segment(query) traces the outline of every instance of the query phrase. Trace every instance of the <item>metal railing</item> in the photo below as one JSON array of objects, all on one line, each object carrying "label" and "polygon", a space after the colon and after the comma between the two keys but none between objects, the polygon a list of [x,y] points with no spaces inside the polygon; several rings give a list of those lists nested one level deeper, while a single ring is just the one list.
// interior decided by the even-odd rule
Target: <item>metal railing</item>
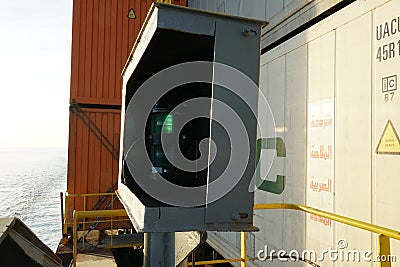
[{"label": "metal railing", "polygon": [[[65,192],[65,205],[64,214],[63,219],[64,217],[63,226],[63,234],[65,237],[68,233],[68,226],[72,227],[73,226],[73,222],[70,218],[72,217],[69,215],[70,210],[69,209],[69,204],[70,200],[79,198],[83,199],[83,206],[82,211],[87,211],[88,209],[87,204],[87,200],[88,198],[103,197],[110,197],[111,199],[110,203],[111,203],[109,211],[114,209],[114,197],[117,196],[115,192],[107,193],[103,193],[81,194],[70,194],[67,192]],[[106,222],[108,221],[100,220],[98,222]],[[86,222],[84,222],[82,227],[85,227]]]},{"label": "metal railing", "polygon": [[[114,209],[114,200],[116,196],[116,192],[108,193],[80,194],[69,194],[66,191],[64,200],[65,204],[63,225],[63,235],[67,242],[68,230],[69,225],[73,230],[72,234],[73,240],[73,266],[76,266],[78,250],[78,230],[82,231],[82,250],[85,246],[85,238],[87,234],[86,227],[87,224],[93,225],[93,223],[110,223],[108,228],[112,233],[114,229],[114,223],[124,222],[131,223],[125,210],[121,209]],[[110,209],[94,210],[87,210],[88,198],[106,198],[111,197],[110,204],[106,207]],[[72,220],[70,219],[69,212],[69,204],[70,200],[79,198],[83,200],[83,210],[72,210]],[[111,239],[109,248],[113,248],[113,236],[111,233]],[[114,217],[127,217],[122,219],[114,219]],[[85,221],[91,218],[95,218],[95,221]],[[91,226],[87,230],[93,230]],[[128,245],[120,246],[121,247],[125,247]],[[78,229],[80,225],[82,229]]]},{"label": "metal railing", "polygon": [[[378,251],[380,259],[385,258],[390,260],[390,238],[400,240],[400,232],[398,231],[376,225],[351,218],[320,210],[303,205],[282,203],[271,203],[267,204],[254,204],[254,210],[264,210],[285,209],[296,210],[320,216],[341,223],[360,229],[368,231],[372,233],[378,234]],[[246,238],[246,232],[241,232],[241,254],[240,258],[204,261],[195,262],[195,266],[228,263],[240,262],[242,267],[246,267],[248,261],[254,261],[259,259],[257,258],[248,258],[246,254],[247,249]],[[391,267],[391,262],[390,261],[379,261],[379,267]],[[190,262],[187,266],[193,266]]]},{"label": "metal railing", "polygon": [[[78,224],[82,223],[85,224],[84,219],[90,218],[110,217],[110,220],[102,220],[110,222],[110,226],[111,226],[110,230],[113,231],[113,222],[122,221],[129,221],[129,218],[125,219],[120,219],[114,220],[113,217],[127,217],[128,215],[124,209],[120,209],[118,210],[107,210],[85,211],[78,211],[74,210],[73,215],[73,266],[76,267],[78,250]],[[84,247],[84,242],[85,238],[83,236],[82,241],[82,247]],[[109,248],[113,248],[112,238],[111,234],[111,244]],[[141,244],[132,244],[129,246],[138,245],[143,245]],[[84,220],[81,222],[77,221],[80,219]],[[88,223],[90,222],[85,222]]]},{"label": "metal railing", "polygon": [[[390,254],[390,238],[400,240],[400,232],[395,230],[372,224],[344,216],[313,208],[304,205],[283,203],[270,203],[266,204],[254,204],[254,210],[267,210],[284,209],[297,210],[316,215],[341,223],[360,229],[368,231],[372,233],[378,234],[378,251],[380,258],[388,258]],[[123,220],[113,220],[113,217],[127,216],[126,210],[114,210],[85,211],[78,211],[74,210],[72,223],[67,221],[68,216],[65,217],[63,232],[66,231],[67,225],[72,224],[73,226],[73,258],[74,266],[76,266],[76,260],[78,245],[77,232],[78,234],[78,224],[83,224],[83,229],[85,229],[84,225],[92,222],[78,221],[78,219],[111,217],[111,220],[101,220],[105,222],[111,222],[111,227],[114,222]],[[247,267],[247,262],[259,260],[256,258],[251,258],[246,256],[247,246],[247,236],[246,232],[241,232],[241,241],[240,258],[217,260],[201,261],[195,262],[194,266],[229,263],[240,262],[242,267]],[[106,195],[113,195],[116,193],[104,193],[102,194],[88,194],[66,195],[65,208],[65,214],[67,215],[68,207],[68,197],[84,197],[84,208],[85,206],[87,197]],[[391,261],[379,261],[380,267],[391,267]],[[188,266],[193,266],[192,263],[188,263]],[[122,219],[126,221],[130,219]],[[84,237],[82,241],[84,243]]]}]

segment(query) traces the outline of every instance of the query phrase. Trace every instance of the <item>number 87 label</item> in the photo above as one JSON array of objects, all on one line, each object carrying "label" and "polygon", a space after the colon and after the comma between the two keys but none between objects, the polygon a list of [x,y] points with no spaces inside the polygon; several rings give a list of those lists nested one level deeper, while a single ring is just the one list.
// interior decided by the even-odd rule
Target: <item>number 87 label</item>
[{"label": "number 87 label", "polygon": [[384,102],[393,101],[394,96],[397,89],[397,75],[393,75],[389,76],[382,78],[382,92],[384,95]]}]

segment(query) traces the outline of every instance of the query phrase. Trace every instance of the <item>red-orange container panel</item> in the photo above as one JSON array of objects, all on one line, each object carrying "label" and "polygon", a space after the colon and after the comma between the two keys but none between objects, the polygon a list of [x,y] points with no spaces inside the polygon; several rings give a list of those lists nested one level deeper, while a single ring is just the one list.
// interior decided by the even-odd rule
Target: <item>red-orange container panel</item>
[{"label": "red-orange container panel", "polygon": [[[149,0],[73,0],[73,6],[72,49],[71,82],[70,99],[76,99],[77,103],[121,105],[121,71],[126,62],[132,47],[153,1]],[[186,6],[186,0],[175,0],[171,3]],[[136,18],[129,18],[130,10],[133,9]]]},{"label": "red-orange container panel", "polygon": [[[68,164],[67,183],[67,190],[69,194],[90,194],[105,193],[114,187],[117,182],[118,170],[118,161],[117,152],[112,154],[114,148],[119,150],[120,120],[120,110],[85,109],[81,109],[81,112],[74,111],[70,111],[69,136]],[[75,201],[71,200],[68,204],[71,215],[73,209],[80,210],[89,210],[93,209],[99,198],[91,197],[87,199],[85,206],[83,198],[75,198]],[[110,201],[108,200],[99,207],[104,208]],[[113,206],[122,208],[118,201]]]}]

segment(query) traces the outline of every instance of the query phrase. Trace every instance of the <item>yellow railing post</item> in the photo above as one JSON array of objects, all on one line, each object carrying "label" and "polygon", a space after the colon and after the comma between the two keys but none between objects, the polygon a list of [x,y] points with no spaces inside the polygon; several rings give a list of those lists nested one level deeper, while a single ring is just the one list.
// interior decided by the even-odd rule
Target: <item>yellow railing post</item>
[{"label": "yellow railing post", "polygon": [[76,267],[77,255],[77,222],[78,212],[74,210],[73,215],[73,266]]},{"label": "yellow railing post", "polygon": [[[113,244],[113,217],[111,217],[111,223],[110,221],[111,230],[111,234],[112,232],[111,237],[111,239],[110,237],[111,241],[111,247]],[[111,200],[111,209],[113,209],[114,203],[114,198],[112,195]]]},{"label": "yellow railing post", "polygon": [[[86,219],[83,219],[82,224],[83,235],[82,240],[82,248],[84,251],[85,247],[85,225]],[[84,201],[83,206],[83,210],[86,211],[87,199],[87,195],[84,195],[83,198]]]},{"label": "yellow railing post", "polygon": [[83,206],[83,210],[86,211],[86,197],[88,196],[85,195],[83,196],[84,200],[83,198],[84,201]]},{"label": "yellow railing post", "polygon": [[64,215],[63,230],[63,234],[66,235],[67,235],[68,219],[69,213],[68,215],[69,210],[68,212],[68,206],[69,198],[68,191],[66,191],[65,193],[65,197],[64,200],[65,198],[64,202],[65,200],[64,208],[65,206]]},{"label": "yellow railing post", "polygon": [[110,220],[111,235],[110,239],[111,243],[111,247],[113,244],[113,217],[111,216],[110,218],[111,222]]},{"label": "yellow railing post", "polygon": [[78,211],[74,210],[73,213],[73,266],[76,267],[76,265],[78,250],[77,246],[78,246],[77,234],[78,230],[78,219],[87,218],[105,217],[124,216],[128,216],[126,212],[126,210],[107,210],[85,211]]},{"label": "yellow railing post", "polygon": [[241,232],[241,267],[246,267],[247,265],[247,236],[246,232]]},{"label": "yellow railing post", "polygon": [[[379,267],[391,267],[391,261],[396,260],[390,253],[390,238],[400,240],[400,232],[395,230],[376,225],[351,218],[332,213],[302,205],[286,203],[268,203],[266,204],[254,204],[254,210],[288,209],[301,211],[307,213],[313,214],[360,229],[366,230],[370,232],[378,234],[378,246],[380,261]],[[195,262],[194,266],[205,265],[211,265],[225,263],[241,262],[241,267],[246,267],[247,261],[253,261],[258,259],[256,258],[247,258],[246,232],[241,232],[241,239],[240,258],[218,260],[214,260]],[[188,266],[193,266],[192,263],[188,263]]]},{"label": "yellow railing post", "polygon": [[378,236],[378,249],[380,261],[380,267],[391,267],[391,263],[390,244],[390,238],[384,235],[380,234]]}]

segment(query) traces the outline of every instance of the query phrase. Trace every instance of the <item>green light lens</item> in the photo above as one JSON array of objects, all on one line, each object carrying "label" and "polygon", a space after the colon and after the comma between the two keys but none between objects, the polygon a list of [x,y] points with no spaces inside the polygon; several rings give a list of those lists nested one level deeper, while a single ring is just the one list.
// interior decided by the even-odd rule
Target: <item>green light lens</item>
[{"label": "green light lens", "polygon": [[164,121],[163,126],[162,132],[165,133],[172,133],[173,131],[173,115],[170,114],[166,116]]}]

